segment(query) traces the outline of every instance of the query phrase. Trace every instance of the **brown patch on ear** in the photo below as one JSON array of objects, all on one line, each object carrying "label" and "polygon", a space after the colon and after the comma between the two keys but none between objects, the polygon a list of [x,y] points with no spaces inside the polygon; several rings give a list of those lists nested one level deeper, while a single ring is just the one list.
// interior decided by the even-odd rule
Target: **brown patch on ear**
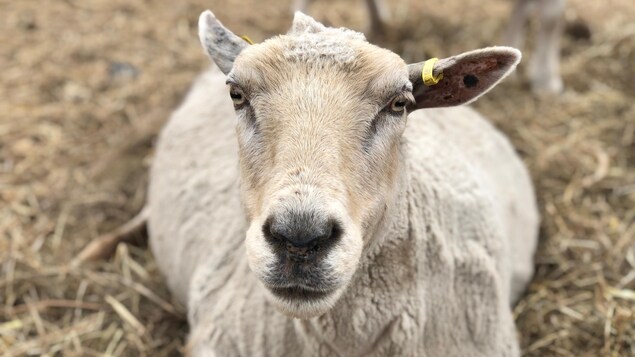
[{"label": "brown patch on ear", "polygon": [[425,87],[420,72],[424,63],[418,63],[410,66],[410,76],[414,88],[413,92],[416,102],[416,108],[447,107],[469,103],[488,91],[511,71],[520,59],[520,53],[516,50],[504,47],[487,49],[469,52],[461,55],[440,60],[434,67],[434,76],[443,73],[443,79],[435,85]]}]

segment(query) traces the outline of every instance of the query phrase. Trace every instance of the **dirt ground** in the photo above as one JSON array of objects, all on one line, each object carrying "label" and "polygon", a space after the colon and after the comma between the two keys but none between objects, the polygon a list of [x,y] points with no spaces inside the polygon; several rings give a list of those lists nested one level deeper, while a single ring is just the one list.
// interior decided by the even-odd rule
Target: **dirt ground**
[{"label": "dirt ground", "polygon": [[[89,356],[157,356],[181,354],[187,330],[182,308],[173,304],[149,252],[144,247],[121,246],[112,260],[80,269],[69,269],[66,264],[88,241],[130,219],[143,206],[148,167],[156,134],[197,73],[208,64],[196,37],[196,19],[203,9],[209,8],[236,33],[247,34],[256,42],[286,30],[292,20],[288,2],[241,1],[75,0],[0,0],[0,355]],[[527,295],[514,310],[525,356],[635,356],[635,2],[631,0],[568,0],[567,29],[563,42],[563,73],[566,89],[562,95],[539,98],[531,95],[522,76],[505,82],[474,105],[511,137],[533,174],[543,218],[540,249],[536,257],[537,273]],[[400,53],[407,61],[419,61],[429,56],[441,57],[501,42],[511,4],[509,0],[418,1],[391,2],[392,18],[390,32],[380,43]],[[365,18],[362,1],[324,1],[313,6],[312,13],[322,22],[363,30]]]}]

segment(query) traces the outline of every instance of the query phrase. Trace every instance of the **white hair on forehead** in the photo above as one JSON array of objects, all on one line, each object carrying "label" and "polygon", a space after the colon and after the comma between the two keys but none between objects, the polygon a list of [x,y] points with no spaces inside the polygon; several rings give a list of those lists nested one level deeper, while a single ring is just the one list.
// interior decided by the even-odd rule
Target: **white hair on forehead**
[{"label": "white hair on forehead", "polygon": [[365,36],[361,33],[345,28],[333,28],[327,27],[308,16],[300,12],[296,12],[294,18],[292,26],[286,36],[287,44],[284,55],[287,60],[295,62],[308,62],[323,61],[344,64],[352,62],[355,57],[355,52],[351,47],[346,40],[366,41]]}]

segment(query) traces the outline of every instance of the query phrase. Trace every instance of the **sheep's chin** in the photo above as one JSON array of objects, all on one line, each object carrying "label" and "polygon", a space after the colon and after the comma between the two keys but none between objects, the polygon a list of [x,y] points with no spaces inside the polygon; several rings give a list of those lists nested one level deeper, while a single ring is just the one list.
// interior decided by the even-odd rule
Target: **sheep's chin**
[{"label": "sheep's chin", "polygon": [[266,288],[267,296],[274,306],[282,313],[291,318],[308,319],[322,315],[332,308],[340,298],[346,287],[342,286],[321,298],[310,299],[306,300],[302,299],[290,299],[282,298],[272,293],[270,289]]}]

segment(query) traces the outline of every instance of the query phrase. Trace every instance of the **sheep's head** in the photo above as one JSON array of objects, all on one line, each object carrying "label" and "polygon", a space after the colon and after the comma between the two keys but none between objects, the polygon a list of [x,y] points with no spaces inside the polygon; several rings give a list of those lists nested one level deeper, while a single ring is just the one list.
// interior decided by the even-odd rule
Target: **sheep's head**
[{"label": "sheep's head", "polygon": [[363,35],[350,30],[327,28],[305,15],[297,12],[290,32],[256,45],[250,45],[227,29],[208,10],[200,16],[199,31],[201,41],[207,53],[227,76],[228,91],[236,111],[243,199],[250,224],[246,238],[246,248],[250,266],[267,288],[275,305],[291,316],[305,318],[322,314],[336,302],[355,273],[364,249],[372,240],[372,233],[394,194],[400,171],[400,139],[406,125],[408,111],[428,107],[457,105],[469,102],[485,92],[511,71],[521,57],[519,51],[508,48],[491,48],[437,61],[430,74],[435,78],[443,71],[443,79],[436,85],[426,86],[421,77],[423,63],[408,65],[396,54],[368,43]]}]

